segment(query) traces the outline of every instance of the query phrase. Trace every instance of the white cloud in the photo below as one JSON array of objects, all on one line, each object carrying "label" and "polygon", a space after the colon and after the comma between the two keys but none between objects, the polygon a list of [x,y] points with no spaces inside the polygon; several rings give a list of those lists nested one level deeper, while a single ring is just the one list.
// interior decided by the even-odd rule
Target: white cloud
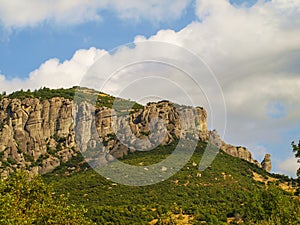
[{"label": "white cloud", "polygon": [[57,58],[50,59],[45,62],[37,69],[29,74],[29,77],[26,79],[14,79],[9,81],[5,79],[5,76],[0,76],[0,89],[10,92],[20,89],[37,89],[44,86],[52,88],[67,87],[71,87],[79,84],[82,78],[91,65],[102,55],[107,52],[103,50],[99,50],[95,48],[91,48],[85,51],[84,49],[76,51],[72,58],[61,63]]},{"label": "white cloud", "polygon": [[137,0],[126,0],[122,1],[118,0],[66,0],[11,0],[13,1],[0,0],[0,21],[6,28],[20,28],[30,26],[32,27],[44,22],[55,22],[61,25],[82,23],[88,21],[97,21],[101,20],[101,11],[108,10],[115,12],[118,17],[122,19],[136,19],[134,20],[144,19],[156,22],[166,21],[179,18],[191,0],[166,0],[162,1],[158,0],[141,1]]},{"label": "white cloud", "polygon": [[37,0],[16,0],[10,1],[0,0],[0,17],[2,24],[6,27],[19,27],[34,26],[38,24],[43,22],[52,20],[58,23],[78,23],[86,21],[94,20],[98,20],[101,18],[97,14],[97,7],[104,6],[106,1],[102,2],[103,1],[86,1],[76,0],[72,1],[64,0],[57,0],[51,1],[47,0],[43,1]]},{"label": "white cloud", "polygon": [[157,22],[164,21],[170,19],[175,19],[181,16],[183,11],[191,1],[189,0],[153,0],[149,1],[131,0],[125,0],[121,1],[117,0],[113,0],[111,3],[111,7],[115,9],[119,13],[120,18],[127,19],[135,19],[137,20],[141,18],[145,19],[149,19]]},{"label": "white cloud", "polygon": [[280,162],[278,167],[281,172],[290,176],[294,177],[296,176],[296,172],[299,167],[299,164],[297,163],[297,159],[293,157],[288,159],[287,159],[281,163]]}]

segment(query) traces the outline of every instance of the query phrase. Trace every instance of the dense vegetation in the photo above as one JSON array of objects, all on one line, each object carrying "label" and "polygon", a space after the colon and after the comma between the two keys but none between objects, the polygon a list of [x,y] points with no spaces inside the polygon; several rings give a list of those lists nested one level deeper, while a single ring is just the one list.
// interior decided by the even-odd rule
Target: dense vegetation
[{"label": "dense vegetation", "polygon": [[[296,157],[298,163],[300,163],[300,140],[296,146],[295,142],[292,142],[293,152],[295,153],[295,157]],[[298,184],[299,186],[297,190],[297,194],[300,195],[300,165],[297,171],[297,175],[298,179],[297,178]]]},{"label": "dense vegetation", "polygon": [[[66,176],[55,176],[62,168],[44,177],[47,182],[52,184],[58,194],[70,193],[70,201],[74,204],[83,204],[88,210],[87,216],[98,224],[150,224],[188,224],[214,224],[227,224],[227,222],[247,224],[300,224],[300,203],[298,198],[278,187],[280,183],[286,182],[295,185],[293,181],[284,176],[278,175],[274,176],[247,162],[220,152],[211,166],[203,172],[199,171],[197,165],[201,158],[205,144],[200,142],[195,153],[188,164],[174,176],[163,182],[151,186],[137,187],[125,186],[111,182],[90,169],[86,171]],[[134,165],[145,165],[159,162],[170,154],[174,146],[159,147],[149,152],[138,152],[124,157],[123,162]],[[253,171],[264,178],[273,177],[274,181],[267,184],[253,179]]]},{"label": "dense vegetation", "polygon": [[8,98],[14,99],[15,98],[19,99],[30,98],[38,98],[41,100],[49,99],[55,97],[63,97],[67,99],[73,99],[75,92],[76,88],[64,89],[63,88],[57,89],[50,89],[45,87],[40,89],[32,91],[29,88],[27,91],[21,90],[14,92],[8,95]]},{"label": "dense vegetation", "polygon": [[[32,91],[29,89],[26,91],[22,90],[14,92],[6,96],[11,99],[39,98],[41,101],[55,97],[62,97],[66,99],[74,100],[78,102],[83,101],[90,101],[99,107],[106,107],[111,108],[114,106],[117,110],[121,112],[126,111],[136,111],[143,108],[143,106],[133,101],[120,98],[117,98],[107,94],[95,91],[91,89],[83,88],[75,86],[74,87],[67,89],[62,88],[58,89],[52,89],[44,87],[37,90]],[[0,96],[0,101],[7,94],[3,92]]]},{"label": "dense vegetation", "polygon": [[38,224],[42,225],[46,224],[61,225],[71,224],[73,225],[82,224],[84,225],[93,224],[89,219],[85,217],[86,210],[82,207],[76,206],[68,203],[67,198],[62,194],[55,197],[51,186],[45,184],[39,176],[30,180],[27,172],[18,171],[18,172],[12,174],[5,180],[0,180],[0,225],[9,225]]}]

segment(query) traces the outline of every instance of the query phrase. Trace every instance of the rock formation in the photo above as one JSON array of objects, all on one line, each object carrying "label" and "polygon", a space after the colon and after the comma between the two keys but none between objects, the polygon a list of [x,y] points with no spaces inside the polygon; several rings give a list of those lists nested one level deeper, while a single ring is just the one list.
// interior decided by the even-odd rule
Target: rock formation
[{"label": "rock formation", "polygon": [[[140,151],[152,149],[160,144],[165,145],[171,144],[177,139],[188,137],[207,141],[209,136],[206,120],[207,115],[203,108],[180,107],[177,109],[174,105],[167,101],[163,101],[156,103],[149,103],[143,109],[127,115],[117,116],[113,109],[102,107],[97,109],[94,116],[91,115],[94,110],[93,106],[86,103],[81,103],[74,109],[75,119],[75,129],[76,141],[80,149],[84,152],[88,151],[87,155],[92,152],[91,146],[97,146],[97,154],[102,153],[99,157],[111,157],[104,154],[109,153],[117,158],[121,157],[137,149]],[[104,146],[97,144],[98,139]]]},{"label": "rock formation", "polygon": [[[101,163],[106,163],[116,157],[121,157],[137,149],[142,150],[151,149],[159,144],[167,145],[180,138],[193,138],[208,142],[210,138],[213,144],[229,154],[259,165],[257,161],[253,160],[251,154],[246,148],[229,145],[222,141],[216,131],[209,132],[207,126],[207,115],[205,110],[199,107],[195,108],[181,106],[177,107],[167,101],[147,104],[144,108],[119,117],[113,109],[106,107],[94,107],[86,103],[73,104],[71,100],[60,97],[55,97],[44,100],[40,100],[36,98],[15,99],[3,98],[0,102],[0,174],[5,175],[17,168],[27,169],[34,174],[43,174],[52,171],[62,163],[69,160],[78,153],[79,149],[83,152],[91,153],[90,149],[97,149],[90,158],[97,156]],[[267,157],[264,161],[263,168],[269,171],[270,163]],[[103,145],[98,145],[100,140]]]},{"label": "rock formation", "polygon": [[263,169],[267,171],[268,172],[270,172],[272,168],[271,158],[270,154],[266,154],[264,159],[261,164]]},{"label": "rock formation", "polygon": [[[14,168],[24,168],[36,173],[44,173],[49,172],[64,162],[68,161],[74,155],[76,155],[76,146],[74,136],[72,132],[73,127],[72,110],[72,103],[70,100],[61,98],[52,98],[48,100],[42,101],[32,98],[27,98],[23,100],[17,99],[13,99],[3,98],[0,103],[0,152],[2,164],[9,165],[5,170],[11,170]],[[4,167],[0,172],[3,173]]]},{"label": "rock formation", "polygon": [[261,165],[258,161],[253,159],[252,156],[251,152],[245,147],[238,146],[234,146],[226,143],[222,140],[216,130],[214,130],[209,132],[210,134],[210,139],[209,141],[214,145],[225,152],[226,153],[235,157],[237,157],[243,159],[247,161],[255,164],[261,167]]}]

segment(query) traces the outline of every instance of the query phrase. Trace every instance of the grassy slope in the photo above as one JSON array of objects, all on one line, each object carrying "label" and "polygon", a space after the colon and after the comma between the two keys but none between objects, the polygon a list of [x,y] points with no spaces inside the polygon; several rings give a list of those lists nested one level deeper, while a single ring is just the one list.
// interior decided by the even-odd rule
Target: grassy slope
[{"label": "grassy slope", "polygon": [[[195,163],[199,163],[205,144],[200,142],[197,148],[189,163],[180,171],[172,177],[165,181],[154,185],[142,187],[132,187],[115,184],[99,175],[92,170],[76,173],[70,176],[55,176],[55,174],[60,173],[66,168],[62,167],[45,177],[46,181],[52,183],[59,194],[66,193],[70,193],[70,198],[73,204],[83,204],[89,209],[88,216],[99,224],[149,224],[150,220],[159,224],[166,224],[171,223],[172,219],[178,221],[174,224],[179,224],[179,219],[173,215],[190,215],[191,224],[201,224],[200,221],[206,221],[206,224],[221,224],[226,222],[229,216],[237,213],[243,216],[247,215],[247,208],[245,202],[252,198],[254,192],[265,188],[264,184],[253,179],[253,170],[265,177],[271,174],[268,174],[254,165],[240,159],[228,155],[222,152],[219,153],[211,166],[199,175],[200,173]],[[171,153],[174,146],[160,147],[149,152],[139,152],[126,156],[123,160],[127,164],[138,165],[142,162],[146,164],[152,164],[160,161]],[[187,218],[181,216],[181,219]]]}]

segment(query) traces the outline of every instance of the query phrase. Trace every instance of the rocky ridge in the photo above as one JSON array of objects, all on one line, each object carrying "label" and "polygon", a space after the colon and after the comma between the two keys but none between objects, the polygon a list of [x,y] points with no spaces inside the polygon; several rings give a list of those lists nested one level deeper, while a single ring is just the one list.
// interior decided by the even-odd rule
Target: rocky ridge
[{"label": "rocky ridge", "polygon": [[[33,174],[44,174],[52,171],[63,163],[68,161],[73,157],[77,155],[80,149],[84,152],[91,149],[96,149],[98,163],[106,163],[114,158],[120,157],[136,150],[146,150],[159,144],[167,145],[180,138],[193,138],[212,143],[230,155],[241,158],[257,165],[269,171],[270,165],[270,160],[262,165],[253,159],[249,150],[243,147],[236,147],[225,143],[215,131],[209,131],[207,127],[207,113],[203,108],[179,107],[179,111],[171,102],[163,101],[156,103],[150,103],[138,110],[122,116],[114,116],[114,111],[110,108],[104,106],[95,108],[89,104],[84,102],[75,104],[69,99],[58,97],[42,100],[35,98],[13,99],[4,97],[0,102],[0,176],[6,176],[13,170],[19,168],[28,170]],[[99,146],[98,139],[103,145]]]}]

